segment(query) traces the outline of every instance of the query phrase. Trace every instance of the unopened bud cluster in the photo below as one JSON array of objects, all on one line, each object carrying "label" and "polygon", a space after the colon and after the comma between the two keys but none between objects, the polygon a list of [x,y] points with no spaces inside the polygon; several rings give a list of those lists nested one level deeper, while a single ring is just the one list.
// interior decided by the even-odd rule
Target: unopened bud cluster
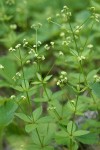
[{"label": "unopened bud cluster", "polygon": [[52,107],[48,107],[49,112],[51,110],[55,110],[57,108],[54,106],[50,106]]},{"label": "unopened bud cluster", "polygon": [[67,21],[71,16],[71,12],[70,12],[68,7],[66,6],[65,5],[61,11],[61,14],[65,21]]},{"label": "unopened bud cluster", "polygon": [[40,23],[36,23],[38,24],[34,24],[30,27],[33,28],[36,30],[38,30],[41,26],[42,28],[42,24]]},{"label": "unopened bud cluster", "polygon": [[52,40],[52,42],[49,43],[51,44],[46,44],[44,47],[45,50],[50,50],[50,48],[54,48],[54,44],[55,44]]},{"label": "unopened bud cluster", "polygon": [[100,76],[98,75],[94,75],[93,77],[96,82],[100,82]]},{"label": "unopened bud cluster", "polygon": [[92,14],[90,18],[94,19],[96,22],[100,22],[100,14],[95,13],[95,7],[90,7],[90,9],[88,10],[90,10]]},{"label": "unopened bud cluster", "polygon": [[15,48],[10,47],[12,48],[9,48],[9,52],[14,52],[21,47],[21,44],[20,43],[16,45]]},{"label": "unopened bud cluster", "polygon": [[85,56],[81,56],[83,55],[77,57],[78,61],[81,61],[86,59]]},{"label": "unopened bud cluster", "polygon": [[57,85],[62,86],[64,86],[67,82],[68,78],[67,77],[67,72],[63,71],[62,71],[57,82]]},{"label": "unopened bud cluster", "polygon": [[14,75],[12,79],[15,81],[21,77],[21,73],[19,72],[17,72],[15,76]]}]

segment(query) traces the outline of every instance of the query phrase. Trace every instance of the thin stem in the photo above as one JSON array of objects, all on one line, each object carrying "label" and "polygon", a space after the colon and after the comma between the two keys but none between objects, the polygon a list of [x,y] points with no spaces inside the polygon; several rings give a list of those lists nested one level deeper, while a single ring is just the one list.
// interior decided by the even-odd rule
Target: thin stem
[{"label": "thin stem", "polygon": [[76,49],[79,55],[79,51],[78,47],[75,36],[73,29],[69,20],[69,24],[73,37],[75,43]]},{"label": "thin stem", "polygon": [[76,32],[74,31],[79,30],[90,18],[89,16],[78,28],[73,31]]},{"label": "thin stem", "polygon": [[36,31],[36,54],[37,52],[37,45],[38,47],[37,42],[38,42],[37,39],[37,28]]},{"label": "thin stem", "polygon": [[46,75],[47,77],[53,68],[55,64],[54,62],[50,69]]},{"label": "thin stem", "polygon": [[[19,48],[19,50],[20,61],[21,63],[21,68],[23,77],[25,88],[27,89],[25,77],[24,71],[22,58],[21,53]],[[28,101],[31,106],[29,95],[27,90],[25,90]]]},{"label": "thin stem", "polygon": [[40,140],[41,147],[43,147],[43,144],[40,137],[37,127],[36,130],[38,136],[39,142]]},{"label": "thin stem", "polygon": [[61,27],[63,26],[53,21],[49,21],[52,23],[60,27]]},{"label": "thin stem", "polygon": [[[87,44],[89,38],[88,36],[83,47],[83,51],[84,50]],[[91,26],[89,34],[90,34],[91,31],[93,27],[94,23],[94,22],[93,20],[92,26]]]}]

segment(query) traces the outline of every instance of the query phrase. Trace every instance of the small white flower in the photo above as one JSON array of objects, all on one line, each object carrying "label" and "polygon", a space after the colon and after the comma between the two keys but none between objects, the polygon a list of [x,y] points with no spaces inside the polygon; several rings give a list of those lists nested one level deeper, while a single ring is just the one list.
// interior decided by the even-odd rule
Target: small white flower
[{"label": "small white flower", "polygon": [[4,69],[4,66],[0,64],[0,69]]},{"label": "small white flower", "polygon": [[96,82],[100,82],[100,76],[98,75],[94,75],[93,78],[94,78]]},{"label": "small white flower", "polygon": [[50,48],[47,43],[44,47],[46,50],[49,50]]},{"label": "small white flower", "polygon": [[9,52],[17,51],[15,49],[11,47],[10,49],[9,47]]},{"label": "small white flower", "polygon": [[98,75],[94,75],[93,78],[98,78]]},{"label": "small white flower", "polygon": [[40,23],[36,23],[38,24],[34,24],[30,27],[33,28],[36,30],[38,29],[43,25]]},{"label": "small white flower", "polygon": [[67,72],[63,71],[61,71],[62,76],[63,75],[67,75]]},{"label": "small white flower", "polygon": [[36,48],[36,45],[33,45],[34,48]]},{"label": "small white flower", "polygon": [[40,46],[42,44],[41,41],[39,41],[36,43]]},{"label": "small white flower", "polygon": [[15,81],[16,81],[16,77],[14,76],[11,78]]},{"label": "small white flower", "polygon": [[24,48],[27,44],[28,46],[28,42],[26,42],[28,41],[24,42],[23,46]]},{"label": "small white flower", "polygon": [[22,45],[20,44],[18,44],[14,47],[17,49]]},{"label": "small white flower", "polygon": [[51,106],[50,108],[49,106],[47,110],[55,110],[57,108],[55,106]]},{"label": "small white flower", "polygon": [[43,60],[45,60],[45,58],[43,54],[41,58]]},{"label": "small white flower", "polygon": [[21,97],[24,101],[26,98],[26,97],[22,95]]},{"label": "small white flower", "polygon": [[17,96],[13,95],[10,95],[12,96],[9,98],[13,99]]},{"label": "small white flower", "polygon": [[62,41],[62,45],[64,45],[68,46],[69,45],[69,41]]},{"label": "small white flower", "polygon": [[78,56],[78,61],[81,61],[86,59],[85,56]]},{"label": "small white flower", "polygon": [[50,42],[51,45],[54,46],[54,42]]},{"label": "small white flower", "polygon": [[17,27],[17,25],[15,24],[11,24],[10,27],[11,29],[15,30]]},{"label": "small white flower", "polygon": [[94,47],[93,46],[92,44],[88,44],[90,45],[86,45],[88,46],[86,47],[90,49]]},{"label": "small white flower", "polygon": [[63,9],[70,9],[66,6],[64,6]]},{"label": "small white flower", "polygon": [[29,51],[28,54],[32,54],[32,51]]},{"label": "small white flower", "polygon": [[17,76],[21,77],[21,73],[19,72],[17,72],[16,75]]},{"label": "small white flower", "polygon": [[28,60],[27,59],[26,64],[29,64],[30,62],[30,60]]},{"label": "small white flower", "polygon": [[38,54],[36,53],[33,55],[36,57],[38,57]]},{"label": "small white flower", "polygon": [[61,15],[57,13],[56,16],[57,17],[59,17]]},{"label": "small white flower", "polygon": [[62,51],[60,51],[59,54],[59,56],[63,56],[64,55]]},{"label": "small white flower", "polygon": [[52,18],[50,16],[49,18],[48,16],[47,21],[50,22]]},{"label": "small white flower", "polygon": [[61,37],[64,37],[65,35],[64,31],[63,33],[62,31],[60,34]]}]

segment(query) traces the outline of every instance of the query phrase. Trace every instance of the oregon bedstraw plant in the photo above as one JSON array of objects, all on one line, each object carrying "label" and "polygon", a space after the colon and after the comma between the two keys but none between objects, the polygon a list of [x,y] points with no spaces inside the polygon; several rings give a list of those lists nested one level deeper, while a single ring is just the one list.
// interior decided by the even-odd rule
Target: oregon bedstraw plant
[{"label": "oregon bedstraw plant", "polygon": [[[15,34],[15,30],[18,30],[16,24],[12,24],[9,29],[7,22],[12,16],[4,18],[3,13],[5,13],[4,8],[2,11],[4,30],[4,34],[9,33],[9,41],[10,39],[10,34],[13,41],[8,44],[6,43],[9,48],[9,52],[7,55],[0,58],[0,87],[7,93],[0,97],[0,142],[1,150],[3,149],[4,138],[7,140],[6,144],[13,150],[70,150],[87,149],[83,146],[90,145],[100,145],[100,75],[99,77],[100,69],[99,57],[100,52],[98,47],[93,40],[93,33],[96,34],[95,29],[99,27],[100,23],[99,22],[100,18],[95,7],[89,7],[86,11],[86,17],[76,22],[73,17],[73,12],[65,5],[62,10],[56,13],[57,14],[47,18],[46,23],[48,26],[48,33],[51,27],[55,34],[46,41],[44,38],[46,27],[43,23],[31,23],[30,26],[29,32],[31,32],[31,36],[23,34],[19,38]],[[14,4],[15,0],[7,1],[8,5]],[[23,23],[23,21],[17,26],[26,28]],[[17,8],[16,10],[20,12],[21,10]],[[45,31],[40,35],[41,31]],[[21,16],[15,20],[17,21]],[[5,43],[6,37],[3,42]]]}]

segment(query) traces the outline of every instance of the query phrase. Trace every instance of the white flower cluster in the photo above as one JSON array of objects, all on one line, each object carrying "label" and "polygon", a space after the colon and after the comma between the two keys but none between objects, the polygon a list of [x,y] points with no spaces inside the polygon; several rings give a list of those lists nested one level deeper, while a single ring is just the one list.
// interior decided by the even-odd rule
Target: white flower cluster
[{"label": "white flower cluster", "polygon": [[77,57],[78,61],[81,61],[86,59],[85,56],[81,56],[83,55]]},{"label": "white flower cluster", "polygon": [[79,34],[81,30],[83,27],[84,26],[76,26],[75,33],[75,34]]},{"label": "white flower cluster", "polygon": [[60,76],[57,82],[57,85],[62,86],[63,86],[67,83],[68,79],[67,76],[67,72],[63,71],[60,73]]},{"label": "white flower cluster", "polygon": [[26,98],[23,94],[21,97],[22,100],[25,100]]},{"label": "white flower cluster", "polygon": [[49,43],[51,44],[46,44],[44,47],[44,49],[49,50],[50,48],[54,48],[54,44],[55,44],[52,40],[52,42]]},{"label": "white flower cluster", "polygon": [[93,77],[96,82],[100,82],[100,76],[98,75],[94,75]]},{"label": "white flower cluster", "polygon": [[27,39],[23,39],[23,47],[27,46],[28,45],[28,41],[25,40]]},{"label": "white flower cluster", "polygon": [[59,56],[63,56],[64,55],[62,51],[59,51]]},{"label": "white flower cluster", "polygon": [[36,30],[40,28],[41,26],[42,28],[42,24],[40,23],[36,23],[38,24],[34,24],[30,27],[33,28]]},{"label": "white flower cluster", "polygon": [[21,77],[21,73],[19,72],[17,72],[15,76],[14,75],[12,79],[15,81]]},{"label": "white flower cluster", "polygon": [[32,54],[33,53],[35,59],[37,60],[41,60],[41,61],[45,60],[45,56],[44,55],[40,55],[33,49],[32,48],[29,52],[29,54]]},{"label": "white flower cluster", "polygon": [[97,22],[100,22],[100,14],[95,13],[95,7],[90,7],[90,10],[92,14],[91,17],[93,19]]},{"label": "white flower cluster", "polygon": [[68,7],[66,6],[65,5],[61,11],[61,14],[65,21],[66,20],[67,21],[71,16],[71,12],[70,12]]},{"label": "white flower cluster", "polygon": [[71,37],[69,36],[65,38],[67,39],[63,41],[62,40],[62,45],[68,46],[71,42]]},{"label": "white flower cluster", "polygon": [[15,48],[11,48],[13,47],[9,48],[9,52],[12,52],[17,51],[15,50],[21,47],[21,44],[20,43],[16,45]]},{"label": "white flower cluster", "polygon": [[49,22],[51,22],[52,18],[50,17],[48,17],[47,20]]},{"label": "white flower cluster", "polygon": [[47,110],[55,110],[57,108],[55,106],[51,106],[50,108],[49,106]]}]

